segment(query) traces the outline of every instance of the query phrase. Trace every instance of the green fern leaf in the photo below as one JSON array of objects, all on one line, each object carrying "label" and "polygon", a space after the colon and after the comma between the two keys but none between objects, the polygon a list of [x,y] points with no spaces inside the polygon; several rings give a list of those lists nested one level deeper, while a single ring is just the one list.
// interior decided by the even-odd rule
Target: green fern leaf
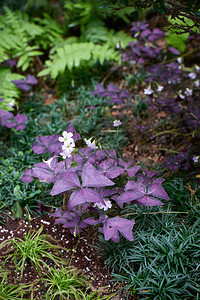
[{"label": "green fern leaf", "polygon": [[92,43],[76,43],[72,44],[68,44],[64,45],[64,47],[56,49],[56,53],[51,56],[51,60],[46,62],[45,64],[48,68],[40,72],[37,76],[43,76],[49,74],[54,80],[59,74],[63,74],[67,67],[71,72],[74,67],[76,68],[80,67],[83,63],[88,64],[88,67],[91,63],[93,64],[99,61],[102,65],[105,60],[120,61],[119,53],[112,49],[107,45],[102,46],[100,45],[96,45]]},{"label": "green fern leaf", "polygon": [[13,101],[16,105],[16,100],[20,98],[21,92],[12,82],[13,80],[17,80],[22,78],[26,78],[22,75],[16,74],[15,73],[11,73],[10,68],[8,68],[0,67],[0,91],[1,93],[0,98],[3,98],[4,100],[0,102],[0,109],[3,109],[7,111],[13,110],[12,109],[8,104]]}]

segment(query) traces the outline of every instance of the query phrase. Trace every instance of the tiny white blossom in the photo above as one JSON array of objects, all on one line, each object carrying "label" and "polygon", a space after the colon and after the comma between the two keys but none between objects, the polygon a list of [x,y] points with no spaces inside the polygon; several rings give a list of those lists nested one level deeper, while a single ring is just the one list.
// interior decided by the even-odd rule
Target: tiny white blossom
[{"label": "tiny white blossom", "polygon": [[66,140],[64,144],[62,147],[62,152],[60,154],[63,158],[64,159],[68,158],[66,157],[71,157],[71,154],[74,150],[75,144],[73,143],[71,143],[70,138],[67,142]]},{"label": "tiny white blossom", "polygon": [[102,210],[106,211],[113,206],[112,205],[112,204],[110,200],[106,200],[108,201],[104,200],[105,205],[104,205],[101,203],[95,203],[94,206],[95,208],[96,206],[100,209],[104,209]]},{"label": "tiny white blossom", "polygon": [[161,92],[163,90],[164,86],[158,85],[157,90],[159,92]]},{"label": "tiny white blossom", "polygon": [[195,86],[198,87],[199,87],[200,83],[200,80],[196,80],[198,81],[195,81]]},{"label": "tiny white blossom", "polygon": [[200,67],[197,65],[196,64],[195,69],[196,71],[200,71]]},{"label": "tiny white blossom", "polygon": [[194,157],[192,158],[195,163],[199,162],[198,161],[198,157]]},{"label": "tiny white blossom", "polygon": [[113,126],[116,127],[117,127],[121,125],[121,121],[120,120],[117,120],[113,121]]},{"label": "tiny white blossom", "polygon": [[191,96],[193,91],[192,89],[186,88],[185,93],[186,96]]},{"label": "tiny white blossom", "polygon": [[181,89],[180,91],[179,89],[179,97],[182,99],[186,98],[185,97],[182,93]]},{"label": "tiny white blossom", "polygon": [[147,89],[144,89],[144,94],[149,95],[150,95],[155,91],[152,90],[150,84]]},{"label": "tiny white blossom", "polygon": [[188,77],[193,80],[196,79],[197,75],[196,73],[192,72],[188,74]]},{"label": "tiny white blossom", "polygon": [[168,80],[168,84],[171,84],[171,80]]},{"label": "tiny white blossom", "polygon": [[69,159],[72,155],[70,154],[72,153],[66,150],[64,150],[64,151],[59,154],[61,155],[63,159],[66,159],[68,157]]},{"label": "tiny white blossom", "polygon": [[182,57],[178,57],[177,60],[177,61],[180,65],[182,62]]},{"label": "tiny white blossom", "polygon": [[69,132],[69,133],[66,131],[65,131],[62,133],[63,137],[60,137],[58,138],[60,142],[65,142],[63,143],[70,141],[72,143],[74,143],[74,141],[72,137],[73,135],[73,133]]},{"label": "tiny white blossom", "polygon": [[91,139],[93,138],[87,139],[85,138],[84,140],[88,147],[92,149],[93,150],[98,149],[98,148],[95,143],[95,141],[91,142]]}]

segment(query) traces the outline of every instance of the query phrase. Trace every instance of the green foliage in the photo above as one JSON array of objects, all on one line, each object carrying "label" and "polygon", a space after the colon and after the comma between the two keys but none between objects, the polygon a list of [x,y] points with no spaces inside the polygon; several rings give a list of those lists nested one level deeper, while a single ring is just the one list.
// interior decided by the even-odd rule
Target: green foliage
[{"label": "green foliage", "polygon": [[92,42],[97,43],[105,43],[111,47],[114,48],[120,48],[124,49],[128,46],[131,41],[137,41],[129,35],[123,31],[121,31],[115,32],[113,29],[109,30],[108,29],[104,24],[102,20],[96,19],[98,20],[92,20],[84,26],[81,36],[81,40],[84,41]]},{"label": "green foliage", "polygon": [[82,0],[77,1],[71,0],[72,1],[64,0],[64,8],[66,11],[65,15],[67,23],[70,28],[81,25],[82,26],[90,21],[94,16],[95,10],[96,10],[98,6],[96,1],[94,0],[90,0],[86,2]]},{"label": "green foliage", "polygon": [[65,264],[67,262],[53,253],[61,253],[60,249],[66,249],[60,246],[55,244],[57,242],[51,237],[46,234],[42,234],[43,226],[36,232],[30,232],[24,234],[24,240],[20,238],[13,238],[15,239],[6,240],[0,244],[0,250],[6,246],[8,247],[6,253],[5,251],[6,257],[4,261],[4,267],[7,261],[11,261],[15,263],[16,270],[20,270],[21,274],[21,279],[24,271],[25,264],[28,260],[41,276],[41,274],[43,269],[48,266],[45,261],[45,259],[51,260],[53,262],[58,266]]},{"label": "green foliage", "polygon": [[25,294],[29,293],[31,285],[29,284],[17,284],[13,285],[9,283],[8,284],[7,275],[4,270],[4,276],[2,276],[3,278],[0,284],[0,300],[15,300],[19,299],[24,300],[27,298],[24,298]]},{"label": "green foliage", "polygon": [[[49,107],[43,104],[43,100],[36,94],[31,97],[27,97],[27,100],[22,104],[20,112],[26,114],[28,117],[28,122],[26,128],[22,131],[13,130],[7,138],[0,143],[0,203],[1,217],[3,217],[3,211],[12,210],[16,217],[21,215],[22,209],[26,208],[31,215],[37,215],[41,213],[38,210],[38,200],[45,206],[59,205],[60,197],[52,198],[46,188],[45,183],[35,182],[28,184],[23,183],[20,179],[24,170],[30,166],[38,162],[38,156],[31,150],[31,143],[35,142],[35,137],[38,136],[48,135],[61,133],[68,127],[68,122],[63,120],[61,113],[56,106],[52,107]],[[4,127],[1,127],[1,138],[8,135],[10,130]],[[18,193],[14,192],[17,188]]]},{"label": "green foliage", "polygon": [[63,42],[63,38],[62,37],[65,33],[65,32],[61,25],[48,14],[44,12],[43,17],[44,18],[39,18],[35,17],[33,20],[37,25],[39,28],[39,25],[42,30],[40,34],[35,37],[35,41],[36,45],[42,46],[42,48],[46,50],[47,49],[51,46],[55,46],[59,45],[60,42]]},{"label": "green foliage", "polygon": [[45,62],[47,68],[41,71],[37,76],[43,76],[50,75],[54,79],[60,74],[64,73],[64,72],[67,67],[70,71],[75,67],[80,67],[82,63],[86,63],[92,65],[98,61],[101,64],[103,64],[105,60],[112,60],[119,61],[119,54],[112,49],[106,44],[102,46],[100,45],[96,45],[92,43],[74,43],[72,44],[67,44],[60,48],[56,49],[56,53],[50,57],[52,59]]},{"label": "green foliage", "polygon": [[120,281],[125,284],[124,289],[131,294],[137,295],[141,299],[180,299],[198,299],[200,292],[200,283],[199,279],[200,273],[199,267],[200,263],[200,254],[199,241],[200,237],[199,208],[199,187],[194,185],[186,184],[182,178],[169,180],[164,184],[172,203],[159,208],[153,207],[137,207],[134,204],[127,206],[123,213],[130,218],[134,218],[136,222],[133,233],[133,242],[122,239],[118,245],[106,242],[101,238],[100,252],[104,257],[106,265],[112,269],[112,273],[116,281]]},{"label": "green foliage", "polygon": [[[175,33],[173,29],[171,29],[171,31],[167,37],[166,36],[166,40],[169,46],[172,46],[180,51],[180,53],[183,53],[185,50],[189,35],[189,33],[185,33],[180,35],[180,34]],[[174,19],[173,20],[171,16],[169,17],[168,18],[169,22],[173,25],[177,23],[180,25],[184,23],[182,22],[176,18]],[[194,24],[190,19],[189,21],[186,17],[185,21],[190,23],[187,24],[191,25]]]},{"label": "green foliage", "polygon": [[43,34],[41,27],[30,23],[26,20],[22,19],[22,15],[18,12],[12,12],[9,8],[5,7],[5,14],[2,16],[0,16],[0,33],[1,37],[0,44],[0,63],[7,59],[15,57],[20,57],[17,64],[17,67],[21,67],[23,72],[27,69],[33,60],[34,56],[42,55],[42,52],[38,50],[38,47],[30,45],[31,40],[37,35]]},{"label": "green foliage", "polygon": [[90,292],[91,286],[87,279],[81,271],[74,267],[69,266],[64,268],[59,269],[55,268],[51,268],[44,278],[40,279],[44,282],[44,287],[47,288],[46,299],[57,299],[58,295],[60,297],[59,299],[90,300],[106,300],[111,299],[113,295],[103,297],[100,292],[94,291],[96,292]]},{"label": "green foliage", "polygon": [[17,80],[25,77],[21,75],[16,73],[11,73],[10,68],[0,67],[0,89],[1,93],[0,97],[4,99],[1,103],[0,101],[0,109],[2,109],[8,111],[12,110],[14,109],[7,104],[12,103],[10,102],[14,101],[13,104],[16,105],[16,100],[19,99],[21,93],[19,89],[12,83],[13,80]]}]

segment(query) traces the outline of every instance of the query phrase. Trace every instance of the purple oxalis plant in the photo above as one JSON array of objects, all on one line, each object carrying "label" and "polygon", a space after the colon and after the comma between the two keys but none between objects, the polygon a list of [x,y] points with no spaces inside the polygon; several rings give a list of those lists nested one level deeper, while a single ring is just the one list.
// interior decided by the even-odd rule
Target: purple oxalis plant
[{"label": "purple oxalis plant", "polygon": [[22,130],[25,129],[26,125],[25,123],[29,120],[28,119],[26,115],[18,114],[15,116],[14,117],[13,113],[0,109],[0,115],[1,125],[10,128],[14,128],[18,130]]},{"label": "purple oxalis plant", "polygon": [[[63,132],[63,137],[56,135],[37,137],[36,142],[32,144],[33,151],[38,154],[42,154],[47,152],[51,155],[48,160],[44,160],[36,164],[30,169],[24,170],[21,180],[28,184],[36,178],[50,185],[50,196],[60,195],[63,199],[63,210],[59,207],[52,216],[56,218],[55,224],[61,223],[64,228],[68,228],[72,234],[77,235],[81,230],[86,228],[90,225],[99,225],[99,230],[104,236],[105,240],[111,240],[118,243],[120,239],[119,233],[131,242],[133,239],[132,231],[135,221],[122,218],[118,216],[113,216],[113,205],[121,208],[126,204],[135,203],[139,205],[151,206],[164,205],[160,200],[170,200],[162,185],[164,179],[160,178],[153,178],[157,175],[153,174],[147,172],[139,175],[140,166],[134,166],[133,161],[125,162],[121,159],[118,159],[114,149],[106,150],[100,147],[94,147],[94,142],[85,148],[78,149],[72,154],[75,148],[75,141],[81,138],[71,123],[65,132]],[[116,182],[121,182],[124,176],[128,181],[125,187],[120,186],[116,186]],[[138,179],[135,182],[134,178]]]}]

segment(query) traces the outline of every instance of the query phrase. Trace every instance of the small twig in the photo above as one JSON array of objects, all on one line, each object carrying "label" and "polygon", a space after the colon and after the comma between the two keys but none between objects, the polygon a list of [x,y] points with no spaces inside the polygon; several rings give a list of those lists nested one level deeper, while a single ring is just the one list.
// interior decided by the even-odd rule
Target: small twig
[{"label": "small twig", "polygon": [[180,152],[177,151],[164,148],[146,148],[149,150],[153,150],[151,149],[155,150],[164,151],[173,153],[177,154]]},{"label": "small twig", "polygon": [[7,138],[8,134],[9,136],[12,131],[11,129],[0,141],[0,143],[4,141],[4,140]]},{"label": "small twig", "polygon": [[190,133],[187,134],[183,134],[173,130],[166,130],[168,131],[163,131],[156,134],[153,136],[158,136],[164,134],[174,134],[178,135],[185,136],[193,135],[194,133],[194,131]]},{"label": "small twig", "polygon": [[[192,50],[182,55],[181,56],[181,57],[185,57],[199,50],[200,50],[200,47],[197,48]],[[175,57],[175,58],[164,61],[161,63],[164,64],[169,63],[177,60],[177,57]]]}]

